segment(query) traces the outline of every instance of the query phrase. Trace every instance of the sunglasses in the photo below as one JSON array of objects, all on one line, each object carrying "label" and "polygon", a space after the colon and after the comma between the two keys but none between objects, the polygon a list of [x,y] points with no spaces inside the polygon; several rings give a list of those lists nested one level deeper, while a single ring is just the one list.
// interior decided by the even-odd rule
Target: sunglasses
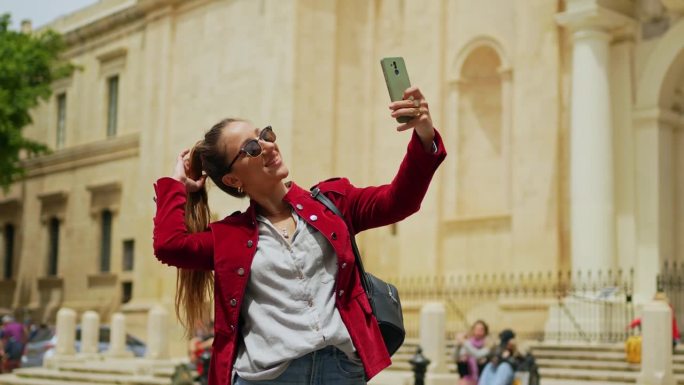
[{"label": "sunglasses", "polygon": [[261,130],[258,137],[253,139],[248,140],[240,150],[239,152],[228,166],[227,170],[231,170],[233,164],[244,154],[250,157],[257,157],[261,154],[263,150],[261,146],[260,141],[266,141],[264,142],[274,143],[276,139],[276,135],[273,131],[271,126],[267,126]]}]

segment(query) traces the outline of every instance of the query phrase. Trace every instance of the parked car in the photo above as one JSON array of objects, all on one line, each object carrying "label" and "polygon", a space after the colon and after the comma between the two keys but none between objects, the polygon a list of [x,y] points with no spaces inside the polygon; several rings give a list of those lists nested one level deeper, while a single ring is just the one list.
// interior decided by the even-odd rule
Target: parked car
[{"label": "parked car", "polygon": [[44,356],[46,352],[54,348],[56,341],[53,330],[43,325],[30,335],[29,339],[24,349],[21,361],[21,367],[29,367],[42,366]]},{"label": "parked car", "polygon": [[[22,361],[22,367],[42,366],[44,359],[50,357],[55,354],[55,348],[57,344],[57,335],[51,333],[49,338],[43,340],[44,336],[39,339],[31,340],[27,343]],[[146,344],[139,339],[127,333],[126,338],[126,349],[132,352],[137,357],[144,357],[146,350]],[[109,349],[110,337],[110,330],[108,325],[101,325],[99,334],[98,349],[99,352],[105,352]],[[75,350],[80,353],[81,341],[81,326],[77,325],[75,340]]]}]

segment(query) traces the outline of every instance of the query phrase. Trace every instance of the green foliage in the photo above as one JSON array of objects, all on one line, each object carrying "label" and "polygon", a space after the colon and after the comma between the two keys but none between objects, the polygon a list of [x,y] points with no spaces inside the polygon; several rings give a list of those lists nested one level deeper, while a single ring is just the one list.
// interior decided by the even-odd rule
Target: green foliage
[{"label": "green foliage", "polygon": [[40,100],[48,100],[52,93],[51,84],[54,80],[71,75],[75,67],[59,57],[65,47],[65,43],[59,34],[53,31],[48,31],[38,34],[28,34],[10,30],[10,14],[0,15],[0,186],[6,191],[12,183],[25,174],[21,164],[21,155],[31,156],[46,153],[50,151],[46,145],[23,137],[22,129],[31,123],[30,109],[36,107]]}]

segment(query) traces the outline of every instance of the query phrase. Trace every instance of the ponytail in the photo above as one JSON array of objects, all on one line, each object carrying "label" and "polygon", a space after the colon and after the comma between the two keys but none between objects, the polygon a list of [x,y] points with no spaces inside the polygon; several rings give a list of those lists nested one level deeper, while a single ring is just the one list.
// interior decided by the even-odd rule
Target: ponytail
[{"label": "ponytail", "polygon": [[[196,327],[204,327],[209,319],[211,305],[213,301],[213,287],[214,279],[213,272],[178,268],[177,277],[175,304],[176,316],[184,327],[189,337]],[[188,193],[185,209],[185,222],[187,230],[191,233],[201,232],[207,230],[210,220],[210,213],[206,188],[204,186],[195,192]],[[188,177],[192,179],[197,180],[202,177],[202,163],[199,150],[202,146],[202,140],[193,147],[190,153],[190,161]]]},{"label": "ponytail", "polygon": [[[205,326],[209,318],[213,296],[214,276],[212,272],[178,268],[177,277],[175,304],[176,316],[184,327],[187,335],[191,336],[195,328]],[[234,187],[225,185],[222,180],[223,175],[231,171],[225,167],[227,155],[220,144],[220,140],[223,129],[228,125],[234,122],[245,121],[241,119],[228,118],[220,121],[205,133],[204,140],[197,142],[190,152],[190,161],[186,176],[196,181],[203,176],[209,178],[223,191],[235,197],[242,198],[246,196],[245,192],[240,192]],[[191,233],[201,232],[207,230],[210,220],[210,213],[205,185],[196,192],[188,193],[185,209],[185,222],[187,230]]]}]

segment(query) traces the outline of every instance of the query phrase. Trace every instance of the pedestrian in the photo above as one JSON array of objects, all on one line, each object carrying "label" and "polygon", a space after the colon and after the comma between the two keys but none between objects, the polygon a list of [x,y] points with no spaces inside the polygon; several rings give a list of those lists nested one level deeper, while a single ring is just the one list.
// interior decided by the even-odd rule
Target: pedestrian
[{"label": "pedestrian", "polygon": [[514,330],[506,329],[499,334],[499,343],[492,351],[489,361],[484,368],[479,379],[478,385],[512,385],[515,376],[515,372],[518,363],[522,358],[517,349]]},{"label": "pedestrian", "polygon": [[487,324],[482,320],[478,320],[473,323],[467,336],[461,335],[457,336],[456,358],[459,374],[461,378],[458,384],[465,385],[474,385],[478,383],[479,375],[487,362],[490,352],[490,348],[487,344],[487,338],[489,334],[489,329]]},{"label": "pedestrian", "polygon": [[[392,363],[356,270],[350,235],[371,228],[392,224],[418,211],[435,171],[446,155],[441,138],[433,126],[427,103],[419,88],[406,89],[403,100],[389,104],[391,118],[412,117],[410,121],[397,127],[398,131],[413,130],[406,153],[392,182],[382,186],[358,188],[342,177],[318,183],[319,190],[333,201],[343,214],[347,223],[330,211],[294,182],[284,182],[289,172],[276,141],[275,130],[270,127],[259,129],[246,120],[226,119],[213,126],[193,149],[180,152],[172,178],[160,178],[155,184],[157,208],[154,224],[154,251],[159,261],[180,268],[176,305],[184,313],[183,322],[188,329],[205,317],[208,294],[213,293],[215,306],[214,343],[209,375],[210,384],[293,384],[363,384]],[[209,213],[205,183],[207,176],[223,191],[234,197],[250,197],[249,208],[216,222],[208,223]],[[315,155],[314,141],[295,136],[296,148]],[[329,155],[320,153],[321,161]]]},{"label": "pedestrian", "polygon": [[26,332],[23,325],[15,320],[11,315],[5,315],[2,319],[2,343],[4,350],[3,372],[10,372],[21,366],[21,359],[26,341]]}]

